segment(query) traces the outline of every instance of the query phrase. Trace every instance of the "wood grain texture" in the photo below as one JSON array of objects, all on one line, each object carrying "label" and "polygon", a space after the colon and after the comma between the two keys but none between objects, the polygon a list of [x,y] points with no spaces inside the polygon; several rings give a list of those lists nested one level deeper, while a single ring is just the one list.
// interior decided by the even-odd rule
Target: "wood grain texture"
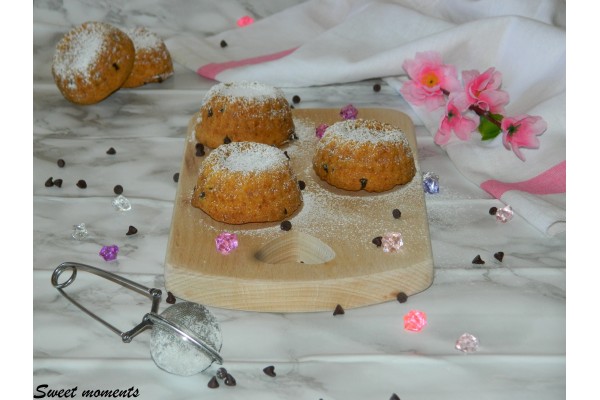
[{"label": "wood grain texture", "polygon": [[[395,125],[407,134],[417,165],[417,173],[410,183],[379,194],[339,190],[320,180],[312,170],[312,155],[316,144],[315,127],[321,123],[331,124],[340,120],[339,109],[294,109],[294,118],[298,138],[281,148],[288,153],[298,178],[307,184],[303,194],[303,207],[288,219],[292,224],[292,231],[282,231],[277,223],[230,225],[217,222],[198,209],[191,206],[191,196],[203,157],[196,157],[194,133],[189,127],[186,141],[165,261],[165,284],[167,289],[180,298],[207,305],[232,309],[273,312],[333,311],[338,303],[348,309],[394,300],[399,291],[411,295],[427,289],[433,281],[433,259],[413,125],[409,117],[398,111],[387,109],[359,109],[359,117],[375,119]],[[385,253],[370,241],[386,232],[401,232],[405,245],[397,253]],[[216,252],[214,240],[219,233],[224,231],[237,233],[240,247],[227,256]],[[396,207],[403,213],[400,219],[393,218],[392,212]]]}]

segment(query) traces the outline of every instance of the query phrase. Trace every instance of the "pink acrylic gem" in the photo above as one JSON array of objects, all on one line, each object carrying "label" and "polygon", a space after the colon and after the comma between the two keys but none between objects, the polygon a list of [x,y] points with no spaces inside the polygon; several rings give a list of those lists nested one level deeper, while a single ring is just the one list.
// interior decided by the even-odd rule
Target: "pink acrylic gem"
[{"label": "pink acrylic gem", "polygon": [[344,120],[355,119],[357,119],[356,118],[358,114],[358,110],[351,104],[349,104],[345,106],[340,110],[340,115]]},{"label": "pink acrylic gem", "polygon": [[396,252],[400,250],[404,243],[402,237],[401,233],[397,232],[388,232],[383,235],[381,239],[382,246],[383,252]]},{"label": "pink acrylic gem", "polygon": [[237,24],[239,27],[243,27],[251,24],[255,21],[254,20],[251,16],[246,15],[241,17],[237,20]]},{"label": "pink acrylic gem", "polygon": [[508,205],[503,208],[497,210],[496,215],[496,220],[500,222],[505,223],[509,221],[513,218],[514,213],[511,206],[509,205]]},{"label": "pink acrylic gem", "polygon": [[427,318],[425,313],[421,311],[415,310],[410,310],[404,317],[404,326],[405,330],[416,332],[420,332],[427,324]]},{"label": "pink acrylic gem", "polygon": [[328,125],[323,123],[316,127],[315,133],[318,138],[322,138],[325,132],[325,131],[328,127]]},{"label": "pink acrylic gem", "polygon": [[98,254],[106,261],[112,261],[116,259],[119,251],[119,247],[116,245],[113,245],[109,246],[103,246]]},{"label": "pink acrylic gem", "polygon": [[473,335],[468,333],[463,333],[457,340],[455,346],[456,349],[466,353],[469,353],[477,351],[479,346],[479,342],[478,338]]},{"label": "pink acrylic gem", "polygon": [[222,254],[227,255],[238,247],[238,239],[236,234],[234,233],[223,232],[216,237],[215,242],[217,251]]}]

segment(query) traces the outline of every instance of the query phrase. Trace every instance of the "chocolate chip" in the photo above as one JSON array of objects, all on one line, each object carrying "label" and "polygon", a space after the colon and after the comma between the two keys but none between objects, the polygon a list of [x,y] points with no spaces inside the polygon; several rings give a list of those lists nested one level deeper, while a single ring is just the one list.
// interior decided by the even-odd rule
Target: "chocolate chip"
[{"label": "chocolate chip", "polygon": [[399,219],[401,216],[401,211],[398,209],[394,209],[392,212],[392,214],[395,219]]},{"label": "chocolate chip", "polygon": [[212,117],[213,115],[212,107],[211,109],[210,107],[207,111],[207,115],[208,117]]},{"label": "chocolate chip", "polygon": [[289,161],[290,159],[290,158],[287,152],[288,151],[284,151],[284,154]]},{"label": "chocolate chip", "polygon": [[224,107],[223,107],[219,109],[219,112],[223,113],[224,111]]},{"label": "chocolate chip", "polygon": [[361,189],[365,189],[366,186],[368,181],[366,178],[361,178],[360,181],[361,185]]},{"label": "chocolate chip", "polygon": [[275,370],[274,372],[275,367],[271,365],[272,366],[268,366],[263,369],[263,372],[267,375],[271,377],[275,377],[276,375]]},{"label": "chocolate chip", "polygon": [[57,179],[53,181],[53,185],[59,187],[59,188],[62,187],[63,180],[61,179]]},{"label": "chocolate chip", "polygon": [[226,135],[223,141],[224,144],[228,144],[231,143],[232,140],[227,136]]},{"label": "chocolate chip", "polygon": [[304,181],[300,180],[298,182],[299,188],[300,190],[304,190],[306,186],[306,183]]},{"label": "chocolate chip", "polygon": [[170,304],[174,304],[176,303],[176,299],[172,292],[168,291],[168,293],[167,297],[166,302]]},{"label": "chocolate chip", "polygon": [[501,262],[503,261],[504,253],[505,252],[497,252],[494,254],[494,258]]},{"label": "chocolate chip", "polygon": [[288,213],[288,212],[287,208],[284,208],[284,215],[287,215]]},{"label": "chocolate chip", "polygon": [[227,374],[224,380],[225,385],[230,386],[236,386],[236,381],[235,379],[231,374]]},{"label": "chocolate chip", "polygon": [[290,104],[290,109],[294,109],[295,108],[293,104],[291,106]]},{"label": "chocolate chip", "polygon": [[82,189],[83,189],[87,188],[87,184],[85,180],[82,179],[80,180],[76,183],[76,186]]},{"label": "chocolate chip", "polygon": [[178,182],[180,173],[178,172],[173,175],[173,180],[174,182]]},{"label": "chocolate chip", "polygon": [[220,367],[216,372],[216,374],[217,378],[222,379],[224,379],[228,374],[227,370],[223,367]]},{"label": "chocolate chip", "polygon": [[397,394],[393,393],[389,400],[401,400],[399,396]]},{"label": "chocolate chip", "polygon": [[46,186],[44,187],[52,187],[54,183],[53,182],[53,178],[51,177],[46,180],[44,185]]},{"label": "chocolate chip", "polygon": [[118,64],[117,63],[113,63],[112,65],[115,70],[118,71],[120,69]]},{"label": "chocolate chip", "polygon": [[126,234],[127,236],[136,234],[138,232],[137,228],[134,228],[136,227],[130,225],[128,229],[128,232]]},{"label": "chocolate chip", "polygon": [[298,104],[301,100],[300,96],[296,95],[294,95],[292,99],[292,100],[294,104]]},{"label": "chocolate chip", "polygon": [[372,243],[379,247],[382,245],[382,236],[378,236],[373,239],[372,238]]},{"label": "chocolate chip", "polygon": [[205,155],[205,152],[204,147],[201,143],[197,143],[195,149],[196,150],[195,154],[197,157],[201,157]]},{"label": "chocolate chip", "polygon": [[106,152],[106,154],[112,155],[116,154],[116,150],[112,147],[110,147]]},{"label": "chocolate chip", "polygon": [[381,89],[381,85],[379,84],[375,84],[373,85],[373,89],[375,92],[379,92]]},{"label": "chocolate chip", "polygon": [[492,207],[489,209],[489,213],[490,215],[494,215],[496,214],[498,209],[496,208],[498,207]]},{"label": "chocolate chip", "polygon": [[338,304],[335,309],[333,313],[334,316],[338,315],[342,315],[346,313],[340,304]]},{"label": "chocolate chip", "polygon": [[322,164],[322,168],[326,171],[324,172],[328,172],[328,165],[326,164]]},{"label": "chocolate chip", "polygon": [[201,199],[205,197],[205,192],[204,191],[199,194],[199,198]]},{"label": "chocolate chip", "polygon": [[62,159],[58,159],[57,162],[58,167],[63,168],[65,165],[65,161]]},{"label": "chocolate chip", "polygon": [[472,261],[473,264],[485,264],[485,262],[481,259],[480,255],[477,255]]},{"label": "chocolate chip", "polygon": [[119,195],[123,193],[123,187],[120,185],[115,185],[113,189],[113,190],[115,194]]},{"label": "chocolate chip", "polygon": [[221,48],[223,48],[227,47],[228,44],[227,43],[225,40],[221,40],[220,44]]},{"label": "chocolate chip", "polygon": [[208,385],[207,386],[212,389],[217,388],[220,386],[218,382],[216,377],[214,376],[213,376],[208,383]]},{"label": "chocolate chip", "polygon": [[396,297],[397,301],[400,303],[404,303],[406,302],[408,298],[407,294],[403,292],[399,292]]},{"label": "chocolate chip", "polygon": [[287,231],[291,230],[292,226],[291,222],[287,220],[283,221],[282,221],[280,225],[281,230]]}]

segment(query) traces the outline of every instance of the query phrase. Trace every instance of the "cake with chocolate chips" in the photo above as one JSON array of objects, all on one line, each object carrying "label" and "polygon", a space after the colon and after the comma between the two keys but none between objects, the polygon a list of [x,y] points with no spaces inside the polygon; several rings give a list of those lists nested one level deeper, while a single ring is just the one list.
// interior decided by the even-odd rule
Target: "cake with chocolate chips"
[{"label": "cake with chocolate chips", "polygon": [[217,221],[229,224],[241,224],[253,222],[269,222],[280,221],[291,216],[302,205],[302,197],[296,177],[285,154],[277,147],[255,142],[233,142],[216,147],[202,163],[196,185],[192,195],[191,204],[200,209]]},{"label": "cake with chocolate chips", "polygon": [[123,83],[122,87],[127,88],[132,88],[141,86],[150,83],[161,83],[166,79],[173,75],[173,63],[169,52],[163,40],[154,33],[144,27],[138,27],[124,31],[132,39],[135,49],[135,55],[133,68],[127,80]]},{"label": "cake with chocolate chips", "polygon": [[195,114],[193,122],[195,137],[198,142],[211,148],[215,148],[225,143],[246,141],[262,143],[279,147],[293,137],[295,129],[290,106],[281,89],[256,82],[231,82],[229,83],[220,83],[214,86],[206,93],[199,113]]},{"label": "cake with chocolate chips", "polygon": [[340,121],[328,127],[317,145],[313,160],[313,168],[316,174],[324,181],[340,189],[352,191],[382,192],[407,183],[412,180],[416,172],[415,164],[412,152],[404,132],[394,126],[374,120],[357,119]]}]

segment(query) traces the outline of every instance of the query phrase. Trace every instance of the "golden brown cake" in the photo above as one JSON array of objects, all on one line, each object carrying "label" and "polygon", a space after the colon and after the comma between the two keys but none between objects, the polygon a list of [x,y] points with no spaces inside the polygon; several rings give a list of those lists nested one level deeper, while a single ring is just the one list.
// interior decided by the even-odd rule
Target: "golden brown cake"
[{"label": "golden brown cake", "polygon": [[197,141],[211,148],[215,148],[224,143],[247,141],[279,146],[286,142],[294,133],[294,126],[290,106],[281,89],[255,82],[237,82],[235,83],[221,83],[214,86],[206,93],[198,117],[194,123],[195,136]]},{"label": "golden brown cake", "polygon": [[57,45],[52,64],[52,73],[56,84],[60,91],[67,100],[77,104],[94,104],[104,99],[120,88],[132,71],[135,54],[133,42],[124,32],[109,24],[91,21],[76,27],[63,36]]},{"label": "golden brown cake", "polygon": [[279,221],[291,216],[302,204],[302,196],[295,175],[285,154],[278,148],[264,144],[252,142],[233,142],[218,147],[210,153],[202,163],[191,201],[193,206],[201,209],[215,220],[231,224],[242,224],[252,222],[266,222]]},{"label": "golden brown cake", "polygon": [[122,87],[127,88],[132,88],[144,85],[148,83],[161,82],[173,75],[173,66],[170,54],[164,42],[155,34],[144,27],[139,27],[124,31],[132,39],[135,49],[135,57],[132,71],[127,80],[123,83]]},{"label": "golden brown cake", "polygon": [[399,129],[391,125],[372,120],[355,119],[337,122],[326,129],[317,146],[313,161],[313,169],[321,179],[338,188],[353,191],[364,190],[370,192],[381,192],[391,189],[397,185],[405,184],[411,181],[416,172],[415,162],[408,142],[404,133]]}]

